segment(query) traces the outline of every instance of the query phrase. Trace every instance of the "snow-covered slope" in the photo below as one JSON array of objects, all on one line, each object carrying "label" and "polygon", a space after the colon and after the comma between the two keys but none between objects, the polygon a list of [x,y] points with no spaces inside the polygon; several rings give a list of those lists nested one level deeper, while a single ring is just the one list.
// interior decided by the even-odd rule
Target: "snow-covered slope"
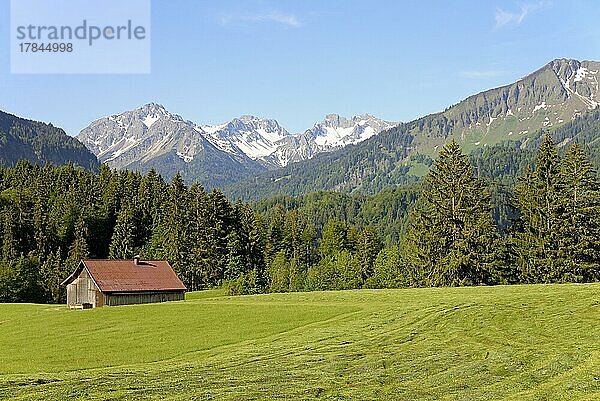
[{"label": "snow-covered slope", "polygon": [[232,120],[231,122],[213,126],[207,125],[199,127],[210,136],[206,137],[216,146],[224,150],[233,154],[243,154],[253,160],[264,160],[270,155],[276,151],[278,141],[290,136],[290,133],[275,120],[269,119],[262,119],[252,116],[245,115]]},{"label": "snow-covered slope", "polygon": [[569,60],[562,63],[558,62],[554,62],[553,66],[560,81],[568,95],[574,97],[581,102],[590,110],[600,106],[599,98],[595,97],[599,94],[598,68],[600,63],[587,61],[581,62],[574,60]]},{"label": "snow-covered slope", "polygon": [[353,117],[351,119],[347,119],[336,114],[328,114],[323,122],[317,124],[309,131],[316,144],[324,148],[337,148],[345,146],[349,144],[355,144],[367,139],[383,130],[391,127],[397,124],[382,120],[367,114]]},{"label": "snow-covered slope", "polygon": [[278,166],[284,166],[291,162],[295,162],[313,158],[317,153],[329,152],[353,144],[361,142],[377,134],[398,124],[386,121],[367,114],[353,117],[349,119],[335,114],[328,114],[322,122],[317,123],[310,129],[301,134],[279,140],[277,149],[270,157]]}]

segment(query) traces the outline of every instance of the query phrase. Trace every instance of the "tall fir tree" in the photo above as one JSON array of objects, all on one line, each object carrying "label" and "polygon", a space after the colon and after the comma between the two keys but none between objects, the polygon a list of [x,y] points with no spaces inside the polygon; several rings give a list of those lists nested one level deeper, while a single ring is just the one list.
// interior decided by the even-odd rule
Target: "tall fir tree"
[{"label": "tall fir tree", "polygon": [[357,253],[361,268],[361,282],[364,283],[373,273],[373,266],[378,254],[382,250],[383,246],[382,242],[377,232],[374,228],[369,226],[362,229],[358,238],[357,249]]},{"label": "tall fir tree", "polygon": [[330,219],[325,225],[323,229],[322,236],[319,246],[319,251],[322,256],[332,256],[344,250],[352,250],[352,244],[348,234],[349,230],[347,225],[343,222],[336,219]]},{"label": "tall fir tree", "polygon": [[65,261],[65,268],[66,272],[70,273],[74,271],[82,260],[88,257],[88,246],[87,242],[88,234],[88,228],[84,216],[83,211],[78,218],[75,227],[75,238],[69,249],[68,256]]},{"label": "tall fir tree", "polygon": [[191,247],[190,249],[191,257],[194,262],[189,269],[189,290],[196,290],[205,289],[212,285],[209,279],[210,272],[212,267],[211,239],[210,226],[209,203],[208,195],[200,184],[193,184],[190,189],[190,225]]},{"label": "tall fir tree", "polygon": [[163,226],[160,232],[164,235],[162,239],[162,256],[170,262],[173,268],[180,276],[186,285],[190,285],[188,271],[190,264],[190,255],[189,251],[191,247],[190,241],[189,226],[188,191],[183,182],[182,176],[178,173],[174,178],[168,192],[168,198],[166,202],[166,210],[162,222]]},{"label": "tall fir tree", "polygon": [[552,282],[560,280],[564,275],[567,262],[565,253],[561,251],[562,231],[565,205],[563,172],[557,148],[548,133],[540,146],[534,170],[528,169],[522,177],[515,189],[516,202],[520,211],[520,230],[515,236],[515,247],[517,255],[517,264],[522,276],[522,280],[529,282]]},{"label": "tall fir tree", "polygon": [[18,243],[15,234],[16,227],[14,222],[16,218],[15,210],[10,206],[4,209],[3,217],[2,255],[2,259],[5,264],[10,266],[15,261],[18,255]]},{"label": "tall fir tree", "polygon": [[61,256],[60,247],[55,252],[51,252],[43,262],[40,268],[41,277],[44,289],[45,289],[45,295],[49,302],[54,303],[59,303],[65,301],[66,293],[60,284],[67,276],[70,272],[66,271],[63,267]]},{"label": "tall fir tree", "polygon": [[561,250],[567,262],[562,275],[564,281],[596,281],[600,279],[600,185],[597,173],[580,145],[575,143],[568,150],[563,160],[562,169],[564,184],[560,195],[564,200],[564,215],[562,219],[564,223],[560,225],[561,231]]},{"label": "tall fir tree", "polygon": [[109,248],[109,257],[112,259],[129,259],[139,253],[139,249],[136,245],[136,240],[135,235],[136,225],[135,212],[128,202],[119,212]]},{"label": "tall fir tree", "polygon": [[240,216],[240,222],[246,235],[245,254],[247,266],[246,271],[250,273],[251,281],[247,284],[252,286],[252,292],[262,292],[266,284],[265,272],[266,268],[265,263],[265,234],[262,220],[254,211],[251,206],[246,204],[242,208]]},{"label": "tall fir tree", "polygon": [[225,273],[228,261],[229,250],[228,247],[230,232],[235,229],[235,220],[233,207],[229,201],[221,191],[213,189],[209,196],[209,219],[210,223],[209,238],[209,246],[211,254],[211,265],[208,274],[208,281],[214,284],[219,285],[225,277]]},{"label": "tall fir tree", "polygon": [[0,302],[12,302],[16,301],[15,287],[16,273],[16,260],[18,256],[17,243],[14,231],[14,211],[10,205],[4,209],[2,216],[2,256],[0,264]]},{"label": "tall fir tree", "polygon": [[42,187],[38,187],[33,214],[34,234],[36,245],[35,253],[37,258],[41,260],[48,256],[53,245],[52,234],[48,212],[48,208],[46,194],[47,190]]},{"label": "tall fir tree", "polygon": [[227,235],[227,257],[228,261],[225,267],[224,278],[228,280],[234,279],[246,273],[246,270],[248,266],[247,260],[246,247],[248,243],[248,235],[247,226],[242,224],[243,214],[243,205],[239,199],[234,206],[232,224],[228,234]]},{"label": "tall fir tree", "polygon": [[453,140],[444,146],[436,162],[425,178],[421,195],[410,217],[410,226],[404,246],[405,258],[411,273],[411,279],[417,284],[431,286],[448,286],[490,283],[492,275],[491,264],[494,258],[494,250],[498,235],[491,216],[490,192],[476,176],[467,156],[462,153],[458,144]]},{"label": "tall fir tree", "polygon": [[276,254],[285,249],[284,239],[285,221],[286,213],[283,207],[279,202],[274,209],[272,218],[270,222],[267,242],[266,247],[266,258],[268,262],[274,259]]}]

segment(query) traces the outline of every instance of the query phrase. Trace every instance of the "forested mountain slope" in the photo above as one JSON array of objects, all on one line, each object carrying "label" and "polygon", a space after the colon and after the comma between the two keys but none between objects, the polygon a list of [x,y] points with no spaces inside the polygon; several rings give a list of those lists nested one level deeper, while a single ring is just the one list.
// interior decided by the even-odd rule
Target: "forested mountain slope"
[{"label": "forested mountain slope", "polygon": [[[553,61],[537,71],[510,85],[486,91],[468,98],[442,112],[429,115],[384,131],[366,141],[330,154],[320,155],[310,160],[290,165],[280,170],[268,172],[233,185],[226,191],[233,196],[248,199],[258,199],[277,194],[296,195],[318,190],[374,193],[388,186],[394,186],[413,182],[427,170],[432,158],[446,141],[453,137],[465,151],[471,152],[507,141],[517,141],[526,148],[528,141],[536,138],[540,129],[560,132],[561,141],[579,140],[594,146],[599,134],[594,129],[598,114],[594,112],[598,105],[598,80],[599,62],[560,59]],[[570,124],[567,130],[555,131],[565,124]],[[593,117],[587,117],[590,112]]]},{"label": "forested mountain slope", "polygon": [[[545,132],[541,130],[528,137],[518,141],[507,141],[493,146],[477,149],[471,153],[471,159],[480,176],[498,181],[512,187],[516,182],[518,175],[522,174],[527,166],[531,166],[535,158],[535,152],[541,143]],[[600,170],[600,110],[595,110],[557,128],[550,130],[552,137],[561,153],[573,143],[577,143],[581,145],[597,170]]]},{"label": "forested mountain slope", "polygon": [[6,166],[15,165],[18,160],[25,159],[37,164],[44,164],[48,163],[56,165],[64,164],[71,162],[86,168],[97,168],[99,164],[95,156],[78,140],[69,136],[61,129],[49,124],[25,119],[0,111],[0,163]]}]

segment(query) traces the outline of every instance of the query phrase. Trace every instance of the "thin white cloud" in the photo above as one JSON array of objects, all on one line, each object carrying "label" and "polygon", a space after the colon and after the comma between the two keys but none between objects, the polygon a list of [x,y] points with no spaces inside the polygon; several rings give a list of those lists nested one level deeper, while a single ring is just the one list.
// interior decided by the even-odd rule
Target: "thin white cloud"
[{"label": "thin white cloud", "polygon": [[533,3],[525,3],[521,5],[518,11],[508,11],[504,9],[498,8],[495,11],[495,29],[498,29],[508,25],[518,26],[531,14],[539,10],[551,6],[551,1],[540,1]]},{"label": "thin white cloud", "polygon": [[487,78],[499,77],[505,75],[506,75],[507,71],[501,70],[469,70],[465,71],[458,72],[460,76],[466,78],[478,79]]},{"label": "thin white cloud", "polygon": [[220,19],[221,24],[225,26],[270,23],[274,23],[294,28],[302,27],[303,23],[299,18],[292,14],[282,12],[275,10],[253,14],[234,14],[222,15]]}]

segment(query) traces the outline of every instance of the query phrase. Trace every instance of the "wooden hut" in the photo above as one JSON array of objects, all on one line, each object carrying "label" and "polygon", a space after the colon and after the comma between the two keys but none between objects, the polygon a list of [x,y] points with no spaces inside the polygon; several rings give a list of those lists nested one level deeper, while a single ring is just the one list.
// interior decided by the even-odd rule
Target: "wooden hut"
[{"label": "wooden hut", "polygon": [[61,284],[67,287],[67,304],[74,308],[89,308],[94,307],[172,301],[184,299],[186,288],[167,261],[141,261],[137,257],[132,260],[82,260],[76,270]]}]

